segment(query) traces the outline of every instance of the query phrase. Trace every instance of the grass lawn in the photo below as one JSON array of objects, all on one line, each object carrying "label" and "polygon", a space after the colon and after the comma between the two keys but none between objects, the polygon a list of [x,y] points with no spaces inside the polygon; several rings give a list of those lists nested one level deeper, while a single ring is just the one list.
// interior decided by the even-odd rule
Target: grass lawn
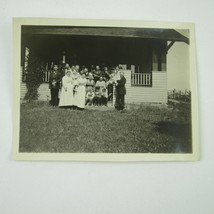
[{"label": "grass lawn", "polygon": [[39,102],[37,103],[29,103],[21,104],[20,129],[20,143],[19,148],[20,152],[43,152],[74,153],[79,152],[96,153],[100,152],[111,153],[180,153],[180,152],[189,153],[192,151],[191,131],[190,104],[180,104],[173,108],[147,105],[134,106],[130,106],[128,110],[124,113],[119,113],[112,108],[104,109],[89,108],[81,111],[66,109],[61,109],[57,107],[50,107],[47,103]]}]

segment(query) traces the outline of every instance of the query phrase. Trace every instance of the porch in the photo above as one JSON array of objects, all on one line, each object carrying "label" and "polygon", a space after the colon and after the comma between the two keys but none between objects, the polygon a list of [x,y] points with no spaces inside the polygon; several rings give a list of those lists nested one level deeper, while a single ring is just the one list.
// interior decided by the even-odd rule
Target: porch
[{"label": "porch", "polygon": [[[134,74],[132,70],[122,70],[124,71],[124,75],[126,79],[126,103],[139,103],[144,102],[167,103],[167,73],[165,72],[154,71],[151,73],[135,73]],[[42,101],[49,101],[50,99],[50,93],[48,81],[49,81],[50,71],[47,70],[44,75],[43,79],[44,81],[40,86],[38,90],[39,95],[38,99]],[[27,89],[23,78],[21,82],[21,94],[20,98],[23,99],[27,91]],[[114,98],[113,96],[113,101],[112,106],[114,102]]]},{"label": "porch", "polygon": [[[25,69],[25,59],[26,47],[29,52],[42,59],[46,64],[46,70],[43,77],[43,82],[40,86],[38,91],[39,95],[39,100],[50,100],[50,92],[48,86],[48,82],[50,74],[50,70],[53,64],[68,63],[71,65],[79,64],[80,66],[84,65],[88,67],[91,65],[104,65],[108,67],[113,67],[119,64],[123,69],[127,81],[126,86],[127,93],[126,96],[126,103],[139,103],[144,102],[167,103],[167,52],[175,42],[182,42],[189,43],[189,39],[185,37],[173,29],[137,28],[94,27],[54,26],[22,26],[22,53],[21,66]],[[26,93],[25,78],[24,74],[21,78],[21,100]]]}]

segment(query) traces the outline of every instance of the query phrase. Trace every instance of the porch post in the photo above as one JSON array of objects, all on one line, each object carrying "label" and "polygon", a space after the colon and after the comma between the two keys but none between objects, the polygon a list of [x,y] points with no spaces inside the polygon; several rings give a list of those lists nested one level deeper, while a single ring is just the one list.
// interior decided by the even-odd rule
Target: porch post
[{"label": "porch post", "polygon": [[63,51],[63,55],[62,59],[63,65],[65,62],[65,51]]},{"label": "porch post", "polygon": [[26,75],[25,75],[27,72],[27,68],[29,59],[30,49],[27,47],[25,47],[25,53],[24,64],[24,68],[22,70],[22,81],[26,81],[25,80]]},{"label": "porch post", "polygon": [[115,94],[115,85],[113,83],[113,90],[112,103],[113,108],[115,105],[115,99],[116,101]]}]

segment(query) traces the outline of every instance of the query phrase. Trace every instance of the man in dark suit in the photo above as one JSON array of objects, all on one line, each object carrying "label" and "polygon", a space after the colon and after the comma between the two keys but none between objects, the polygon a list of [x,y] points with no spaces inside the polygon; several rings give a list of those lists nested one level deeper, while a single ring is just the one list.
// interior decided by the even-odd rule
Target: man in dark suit
[{"label": "man in dark suit", "polygon": [[116,81],[116,85],[115,89],[116,91],[116,95],[115,108],[120,111],[124,111],[123,110],[125,107],[125,98],[126,90],[125,86],[126,82],[126,78],[124,76],[124,72],[122,71],[120,71],[120,79]]},{"label": "man in dark suit", "polygon": [[58,106],[59,100],[58,98],[60,86],[61,78],[61,76],[58,71],[58,66],[56,65],[54,65],[53,70],[50,75],[49,82],[49,87],[51,92],[51,96],[50,105],[54,106]]}]

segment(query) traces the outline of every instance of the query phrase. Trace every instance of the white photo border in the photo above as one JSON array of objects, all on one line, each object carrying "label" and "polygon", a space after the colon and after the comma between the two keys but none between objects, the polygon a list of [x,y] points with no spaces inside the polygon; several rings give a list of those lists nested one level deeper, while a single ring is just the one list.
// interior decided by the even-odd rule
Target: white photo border
[{"label": "white photo border", "polygon": [[[199,160],[199,133],[198,100],[197,79],[196,56],[195,31],[195,25],[191,23],[164,22],[144,21],[118,20],[94,20],[74,19],[52,18],[29,18],[13,18],[13,140],[12,159],[17,160],[49,160],[64,161],[68,160],[75,161],[123,161],[127,162],[134,161],[192,161]],[[19,142],[20,120],[20,89],[21,85],[20,68],[21,46],[21,25],[33,25],[68,26],[82,26],[105,27],[121,27],[156,28],[185,29],[189,30],[190,36],[189,54],[190,66],[190,87],[191,91],[192,129],[192,153],[140,153],[23,153],[19,152]]]}]

